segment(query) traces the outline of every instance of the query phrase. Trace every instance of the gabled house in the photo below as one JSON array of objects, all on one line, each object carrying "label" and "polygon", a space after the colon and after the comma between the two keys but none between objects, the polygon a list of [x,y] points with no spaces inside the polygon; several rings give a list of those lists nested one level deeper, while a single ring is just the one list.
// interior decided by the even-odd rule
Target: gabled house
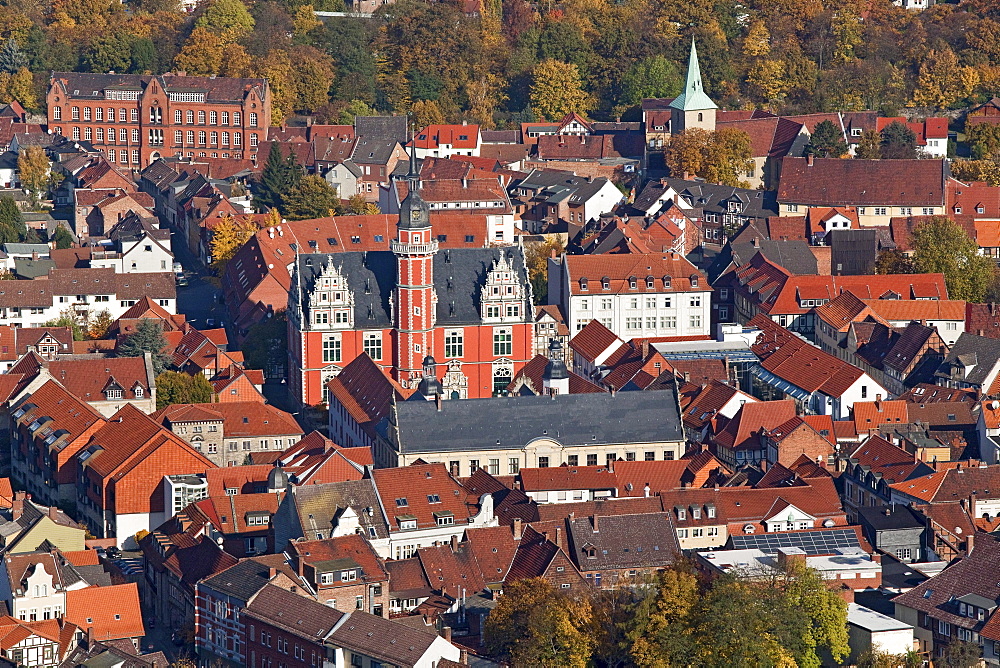
[{"label": "gabled house", "polygon": [[854,450],[848,452],[844,470],[841,475],[842,497],[849,518],[856,522],[858,510],[864,507],[882,507],[890,504],[893,496],[891,485],[932,473],[933,469],[910,453],[880,436],[874,435],[869,437]]},{"label": "gabled house", "polygon": [[670,513],[661,513],[582,517],[570,517],[567,522],[570,552],[577,567],[595,588],[615,588],[639,581],[671,565],[680,557],[681,549]]},{"label": "gabled house", "polygon": [[129,583],[69,590],[66,593],[66,610],[65,619],[84,631],[89,641],[119,644],[130,644],[137,654],[145,634],[142,611],[140,607],[139,591],[135,582]]},{"label": "gabled house", "polygon": [[992,396],[1000,392],[1000,347],[997,340],[964,332],[960,335],[935,374],[936,383],[946,387],[977,390],[982,396]]},{"label": "gabled house", "polygon": [[290,542],[287,549],[292,566],[299,577],[308,587],[310,593],[327,606],[345,613],[361,610],[380,617],[388,617],[390,609],[389,600],[389,575],[381,559],[364,536],[359,533],[320,540],[300,540]]}]

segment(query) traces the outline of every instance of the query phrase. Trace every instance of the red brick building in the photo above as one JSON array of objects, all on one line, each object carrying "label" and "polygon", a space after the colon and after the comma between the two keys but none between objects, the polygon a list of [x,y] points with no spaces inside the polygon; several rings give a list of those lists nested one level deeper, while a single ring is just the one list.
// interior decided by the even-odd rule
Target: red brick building
[{"label": "red brick building", "polygon": [[213,158],[256,159],[258,144],[266,140],[271,120],[271,91],[265,79],[253,79],[192,77],[172,74],[157,75],[96,74],[56,72],[52,76],[46,99],[49,130],[76,140],[88,141],[107,155],[110,162],[138,170],[165,156]]},{"label": "red brick building", "polygon": [[437,390],[444,398],[481,398],[504,392],[516,372],[533,357],[533,305],[523,252],[518,248],[473,248],[439,249],[440,240],[431,224],[429,206],[420,196],[415,166],[411,165],[409,194],[401,204],[396,233],[389,250],[299,254],[295,259],[288,311],[289,333],[289,383],[292,394],[302,404],[315,405],[327,400],[326,383],[364,352],[405,389],[416,388],[423,377],[425,360],[441,382]]}]

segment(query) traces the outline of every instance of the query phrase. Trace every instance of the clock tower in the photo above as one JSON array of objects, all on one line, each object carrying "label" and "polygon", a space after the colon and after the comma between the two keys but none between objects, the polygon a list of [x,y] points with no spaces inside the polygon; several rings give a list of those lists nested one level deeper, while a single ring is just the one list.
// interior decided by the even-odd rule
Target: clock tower
[{"label": "clock tower", "polygon": [[407,195],[401,204],[396,239],[391,242],[391,250],[396,257],[397,269],[397,282],[394,294],[394,323],[397,336],[394,365],[398,380],[406,387],[416,387],[423,375],[423,359],[432,355],[433,331],[435,322],[436,300],[433,285],[433,258],[438,249],[438,242],[434,239],[429,219],[430,207],[419,194],[420,184],[416,164],[415,150],[411,147],[409,172],[407,176]]}]

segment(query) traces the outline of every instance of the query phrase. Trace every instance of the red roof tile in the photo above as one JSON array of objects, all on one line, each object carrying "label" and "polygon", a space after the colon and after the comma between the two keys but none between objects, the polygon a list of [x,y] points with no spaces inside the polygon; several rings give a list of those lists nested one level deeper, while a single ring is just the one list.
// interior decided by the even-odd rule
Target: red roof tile
[{"label": "red roof tile", "polygon": [[778,201],[818,206],[867,205],[896,206],[944,206],[945,160],[846,160],[834,158],[815,158],[810,166],[806,158],[786,157],[783,161],[778,193]]},{"label": "red roof tile", "polygon": [[66,619],[90,634],[92,639],[102,641],[126,638],[142,638],[145,633],[139,601],[138,586],[134,583],[89,588],[66,591]]}]

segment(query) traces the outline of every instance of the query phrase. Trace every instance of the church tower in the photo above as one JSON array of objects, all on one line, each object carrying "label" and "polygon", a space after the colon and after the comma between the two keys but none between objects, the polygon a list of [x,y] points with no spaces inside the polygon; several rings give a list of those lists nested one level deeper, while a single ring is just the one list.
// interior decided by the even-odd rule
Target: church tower
[{"label": "church tower", "polygon": [[397,262],[397,282],[394,294],[394,324],[397,334],[394,365],[397,379],[406,387],[416,387],[423,375],[423,360],[432,354],[433,332],[436,302],[433,286],[433,259],[439,245],[433,237],[429,216],[430,208],[419,194],[419,175],[417,171],[415,150],[411,148],[407,195],[401,204],[397,229],[397,238],[389,244]]},{"label": "church tower", "polygon": [[699,128],[711,131],[716,130],[716,116],[717,106],[707,95],[704,91],[699,62],[693,37],[692,42],[684,91],[671,102],[671,134],[678,134],[689,128]]}]

